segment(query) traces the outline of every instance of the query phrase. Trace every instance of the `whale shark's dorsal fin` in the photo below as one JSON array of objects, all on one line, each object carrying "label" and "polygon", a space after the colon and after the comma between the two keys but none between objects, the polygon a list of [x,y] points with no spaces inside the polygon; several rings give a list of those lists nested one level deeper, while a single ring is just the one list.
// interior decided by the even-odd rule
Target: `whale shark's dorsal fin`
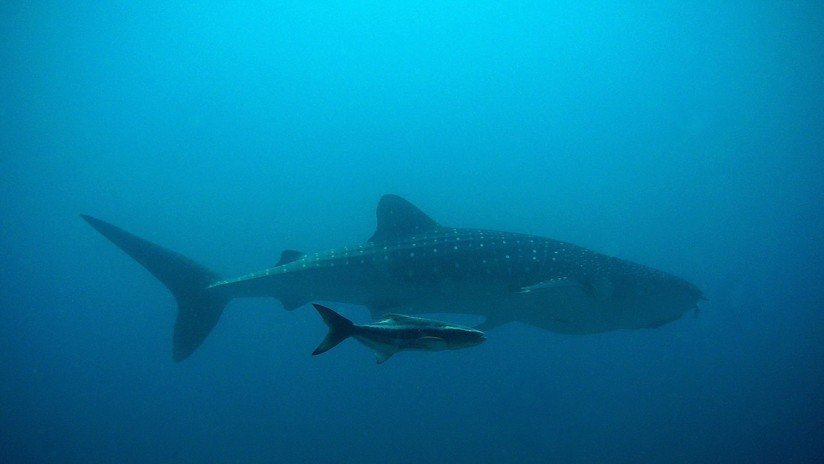
[{"label": "whale shark's dorsal fin", "polygon": [[305,253],[300,251],[287,249],[282,252],[279,260],[276,264],[276,266],[280,266],[297,260],[305,256]]},{"label": "whale shark's dorsal fin", "polygon": [[374,243],[401,239],[401,238],[434,231],[440,227],[437,223],[419,209],[404,199],[396,195],[387,194],[380,199],[377,209],[377,229],[368,241]]}]

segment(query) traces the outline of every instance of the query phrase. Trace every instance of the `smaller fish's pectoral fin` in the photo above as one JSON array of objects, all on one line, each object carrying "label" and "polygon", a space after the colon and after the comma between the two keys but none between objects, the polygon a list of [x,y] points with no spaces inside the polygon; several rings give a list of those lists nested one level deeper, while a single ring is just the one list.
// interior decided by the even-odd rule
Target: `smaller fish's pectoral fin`
[{"label": "smaller fish's pectoral fin", "polygon": [[529,286],[521,287],[515,291],[523,294],[537,291],[541,291],[574,288],[584,289],[584,286],[579,282],[577,280],[566,277],[560,277],[545,280]]},{"label": "smaller fish's pectoral fin", "polygon": [[442,350],[446,349],[447,345],[446,340],[440,337],[432,336],[424,336],[417,339],[415,345],[423,349],[434,351]]},{"label": "smaller fish's pectoral fin", "polygon": [[385,362],[393,356],[397,351],[393,349],[385,349],[381,350],[375,350],[377,364],[381,364]]}]

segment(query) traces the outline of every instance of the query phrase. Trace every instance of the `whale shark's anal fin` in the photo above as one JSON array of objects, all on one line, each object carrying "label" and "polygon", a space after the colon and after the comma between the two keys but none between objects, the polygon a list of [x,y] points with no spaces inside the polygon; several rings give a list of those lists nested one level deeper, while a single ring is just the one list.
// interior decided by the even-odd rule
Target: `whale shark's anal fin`
[{"label": "whale shark's anal fin", "polygon": [[207,288],[210,284],[218,279],[218,275],[201,265],[180,254],[143,239],[104,221],[85,215],[80,215],[87,223],[138,262],[166,286],[177,300],[178,310],[173,336],[173,358],[177,363],[190,356],[202,343],[217,323],[229,298],[223,295],[217,290]]}]

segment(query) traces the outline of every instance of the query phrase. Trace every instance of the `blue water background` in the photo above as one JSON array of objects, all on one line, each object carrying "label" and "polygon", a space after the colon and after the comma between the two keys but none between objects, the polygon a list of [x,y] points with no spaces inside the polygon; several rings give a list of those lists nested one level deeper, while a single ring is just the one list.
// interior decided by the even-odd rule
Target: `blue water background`
[{"label": "blue water background", "polygon": [[[820,462],[824,451],[824,252],[824,168],[824,10],[819,2],[615,2],[352,1],[341,2],[4,2],[0,14],[0,462],[260,462],[365,463],[472,462]],[[490,333],[488,342],[473,349],[442,353],[401,353],[380,367],[366,348],[350,341],[317,358],[309,355],[326,330],[308,306],[286,313],[275,299],[232,301],[215,331],[191,358],[177,365],[170,360],[174,300],[152,276],[81,221],[78,213],[92,214],[195,259],[227,276],[271,266],[285,247],[311,251],[363,242],[373,231],[376,200],[386,192],[403,195],[444,225],[534,232],[669,271],[696,283],[709,298],[700,312],[657,329],[571,337],[512,323]],[[360,323],[370,319],[363,307],[339,306],[342,312]]]}]

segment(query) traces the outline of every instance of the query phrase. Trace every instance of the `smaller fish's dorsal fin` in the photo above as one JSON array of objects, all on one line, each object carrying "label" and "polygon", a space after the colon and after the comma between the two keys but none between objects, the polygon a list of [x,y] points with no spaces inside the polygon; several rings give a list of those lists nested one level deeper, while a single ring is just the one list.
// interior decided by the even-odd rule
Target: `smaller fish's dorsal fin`
[{"label": "smaller fish's dorsal fin", "polygon": [[276,266],[280,266],[297,260],[305,256],[305,253],[295,250],[287,249],[282,252],[279,260],[276,264]]},{"label": "smaller fish's dorsal fin", "polygon": [[387,194],[380,199],[377,209],[377,227],[375,232],[368,241],[375,243],[393,240],[437,230],[439,225],[419,209],[404,199],[396,195]]},{"label": "smaller fish's dorsal fin", "polygon": [[391,313],[387,313],[382,316],[382,320],[389,320],[398,322],[413,321],[420,321],[420,318],[398,314]]},{"label": "smaller fish's dorsal fin", "polygon": [[391,313],[389,314],[383,314],[381,322],[391,321],[400,324],[414,325],[434,327],[439,327],[448,325],[442,322],[429,319]]}]

